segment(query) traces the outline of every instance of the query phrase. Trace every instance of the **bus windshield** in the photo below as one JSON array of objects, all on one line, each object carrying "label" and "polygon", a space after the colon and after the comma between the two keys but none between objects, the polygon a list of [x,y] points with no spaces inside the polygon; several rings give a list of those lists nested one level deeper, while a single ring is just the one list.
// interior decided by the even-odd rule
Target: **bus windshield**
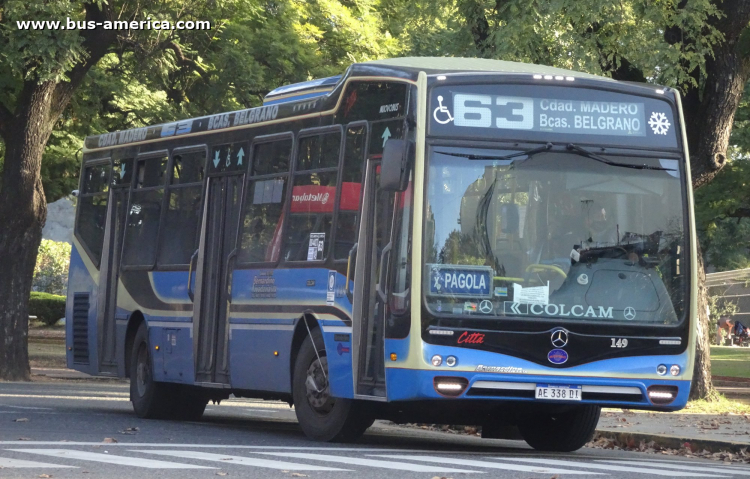
[{"label": "bus windshield", "polygon": [[528,155],[516,155],[517,151],[434,146],[429,157],[425,218],[425,303],[430,313],[437,316],[469,315],[474,318],[535,319],[676,325],[682,319],[686,298],[685,202],[680,179],[679,160],[607,155],[593,158],[580,151],[530,151]]}]

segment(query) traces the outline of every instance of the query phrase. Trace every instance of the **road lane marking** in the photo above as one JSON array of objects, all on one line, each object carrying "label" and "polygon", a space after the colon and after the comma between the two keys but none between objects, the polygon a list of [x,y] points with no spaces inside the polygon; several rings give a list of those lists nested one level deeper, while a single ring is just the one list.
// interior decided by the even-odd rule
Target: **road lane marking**
[{"label": "road lane marking", "polygon": [[356,465],[405,471],[437,473],[435,472],[454,472],[477,473],[483,473],[480,471],[434,467],[402,462],[384,461],[360,458],[319,454],[295,453],[281,453],[259,452],[259,454],[306,459]]},{"label": "road lane marking", "polygon": [[529,459],[525,458],[505,457],[498,458],[492,457],[488,459],[499,460],[508,460],[532,463],[539,463],[546,466],[553,465],[603,470],[609,471],[630,472],[654,475],[676,477],[727,477],[725,476],[700,474],[695,474],[687,472],[683,472],[654,469],[654,464],[646,468],[627,466],[609,465],[559,460],[545,458]]},{"label": "road lane marking", "polygon": [[7,468],[77,468],[76,466],[58,465],[40,462],[32,461],[21,460],[17,459],[5,458],[0,457],[0,469]]},{"label": "road lane marking", "polygon": [[[66,446],[105,446],[109,448],[120,447],[148,447],[171,448],[200,448],[261,450],[321,451],[338,452],[382,452],[421,453],[430,454],[443,453],[442,451],[436,451],[412,449],[384,448],[331,447],[329,446],[310,447],[288,446],[259,446],[237,445],[215,444],[194,444],[184,443],[180,444],[170,443],[155,443],[121,442],[115,443],[67,441],[63,443]],[[0,441],[0,446],[16,445],[27,446],[60,446],[62,441]],[[448,451],[444,453],[461,454],[461,451],[452,452]]]},{"label": "road lane marking", "polygon": [[38,410],[51,410],[54,408],[40,407],[19,406],[12,405],[2,404],[0,404],[0,407],[6,407],[19,409]]},{"label": "road lane marking", "polygon": [[412,461],[421,461],[456,465],[502,469],[516,471],[549,474],[573,474],[596,475],[601,475],[601,473],[596,473],[588,471],[581,471],[565,469],[557,469],[541,466],[527,466],[515,464],[498,463],[492,462],[472,460],[459,459],[430,456],[402,455],[372,455],[370,456],[396,459],[400,459]]},{"label": "road lane marking", "polygon": [[711,465],[704,464],[702,465],[682,464],[668,463],[657,461],[644,460],[640,461],[610,460],[597,460],[597,462],[601,462],[621,464],[631,464],[654,467],[683,470],[687,471],[702,472],[725,474],[733,474],[750,476],[750,470],[741,470],[717,467],[706,467]]},{"label": "road lane marking", "polygon": [[44,455],[54,457],[106,463],[127,466],[155,469],[217,469],[212,467],[201,466],[139,458],[128,457],[66,449],[7,449],[11,451]]},{"label": "road lane marking", "polygon": [[242,456],[208,453],[193,451],[143,450],[131,450],[131,452],[143,453],[192,459],[198,459],[210,461],[217,461],[226,464],[237,464],[241,465],[284,470],[319,471],[349,471],[351,470],[302,464]]}]

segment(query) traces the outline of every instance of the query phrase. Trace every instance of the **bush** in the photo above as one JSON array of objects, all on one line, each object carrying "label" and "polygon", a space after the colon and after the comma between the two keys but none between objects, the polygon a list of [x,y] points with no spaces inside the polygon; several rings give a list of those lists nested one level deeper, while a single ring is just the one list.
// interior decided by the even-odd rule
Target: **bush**
[{"label": "bush", "polygon": [[57,242],[49,240],[42,240],[38,252],[37,262],[34,270],[34,274],[32,286],[33,291],[38,291],[52,294],[65,295],[67,288],[68,274],[71,250],[71,245],[64,242]]},{"label": "bush", "polygon": [[29,314],[35,317],[49,326],[54,325],[57,321],[65,316],[66,297],[40,292],[32,292],[29,303]]}]

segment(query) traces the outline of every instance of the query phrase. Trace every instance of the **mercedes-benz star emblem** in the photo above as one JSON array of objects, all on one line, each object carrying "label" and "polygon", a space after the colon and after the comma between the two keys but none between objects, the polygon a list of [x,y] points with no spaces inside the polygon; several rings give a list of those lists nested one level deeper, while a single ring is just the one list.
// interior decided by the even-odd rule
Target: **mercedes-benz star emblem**
[{"label": "mercedes-benz star emblem", "polygon": [[489,314],[493,312],[494,307],[491,301],[487,300],[483,300],[480,304],[479,307],[479,311],[484,314]]},{"label": "mercedes-benz star emblem", "polygon": [[551,339],[552,345],[557,348],[561,348],[566,346],[568,342],[568,332],[563,329],[557,329],[552,332]]},{"label": "mercedes-benz star emblem", "polygon": [[634,308],[632,307],[626,307],[624,311],[624,317],[628,320],[632,320],[636,317],[636,312]]}]

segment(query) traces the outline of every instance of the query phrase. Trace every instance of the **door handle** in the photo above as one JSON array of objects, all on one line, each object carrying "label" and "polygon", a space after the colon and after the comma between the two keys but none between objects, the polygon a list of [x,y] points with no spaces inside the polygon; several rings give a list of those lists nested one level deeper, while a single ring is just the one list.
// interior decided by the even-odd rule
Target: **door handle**
[{"label": "door handle", "polygon": [[387,265],[386,257],[390,258],[390,254],[392,247],[392,242],[389,242],[383,249],[380,260],[379,271],[378,283],[376,289],[376,291],[381,301],[386,305],[387,297],[387,290],[382,289],[382,285],[384,284],[383,276]]},{"label": "door handle", "polygon": [[227,299],[231,304],[232,298],[232,286],[230,282],[230,278],[233,272],[233,265],[237,255],[237,249],[235,249],[228,255],[227,259],[225,277],[225,285],[227,289]]},{"label": "door handle", "polygon": [[193,263],[199,252],[197,248],[190,258],[189,267],[189,271],[187,285],[187,291],[188,295],[193,302],[194,300],[194,293],[192,289],[192,283]]},{"label": "door handle", "polygon": [[353,302],[353,292],[349,289],[350,277],[350,272],[352,269],[356,269],[356,260],[358,245],[356,242],[351,249],[348,255],[348,260],[347,265],[345,287],[345,292],[347,297],[352,304]]}]

